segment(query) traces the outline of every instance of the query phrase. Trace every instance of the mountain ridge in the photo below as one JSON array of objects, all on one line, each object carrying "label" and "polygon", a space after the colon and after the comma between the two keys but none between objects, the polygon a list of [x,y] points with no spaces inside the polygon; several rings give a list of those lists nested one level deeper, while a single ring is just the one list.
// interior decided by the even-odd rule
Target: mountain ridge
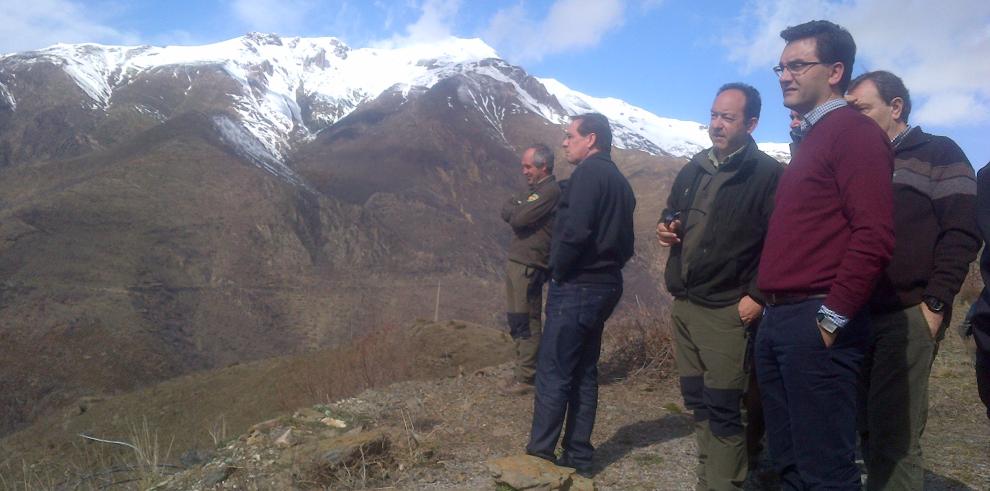
[{"label": "mountain ridge", "polygon": [[[358,105],[391,90],[406,96],[418,87],[427,88],[456,73],[470,72],[514,85],[522,107],[557,125],[565,122],[568,115],[591,111],[603,112],[616,127],[614,144],[619,148],[642,150],[650,154],[687,157],[709,146],[706,127],[700,123],[664,118],[618,99],[593,97],[573,90],[553,78],[533,78],[537,84],[523,82],[503,68],[512,67],[499,58],[496,51],[481,40],[450,37],[431,44],[419,44],[398,48],[351,48],[335,37],[280,37],[274,34],[250,33],[245,36],[202,46],[114,46],[95,44],[60,44],[37,51],[0,55],[0,64],[52,63],[62,69],[88,97],[94,109],[110,107],[115,91],[139,80],[144,73],[170,68],[177,79],[181,67],[188,81],[187,94],[194,84],[189,69],[219,68],[240,86],[239,93],[230,94],[242,125],[263,146],[269,160],[284,161],[296,141],[305,141],[350,113]],[[8,84],[0,80],[0,99],[16,111],[17,100]],[[786,160],[786,144],[761,143],[761,147],[780,160]]]}]

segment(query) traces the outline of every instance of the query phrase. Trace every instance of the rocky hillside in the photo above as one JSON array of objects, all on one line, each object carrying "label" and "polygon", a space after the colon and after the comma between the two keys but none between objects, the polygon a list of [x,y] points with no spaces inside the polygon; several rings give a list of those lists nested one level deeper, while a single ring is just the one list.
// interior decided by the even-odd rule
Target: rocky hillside
[{"label": "rocky hillside", "polygon": [[[317,382],[327,387],[344,382],[343,372],[315,371],[312,362],[328,363],[327,355],[226,369],[211,376],[185,377],[133,395],[99,401],[80,401],[77,409],[0,441],[1,450],[19,449],[0,458],[0,482],[16,490],[24,483],[93,489],[112,485],[137,489],[201,490],[214,489],[511,489],[498,481],[560,489],[694,489],[694,445],[692,417],[684,411],[676,380],[659,364],[623,363],[621,347],[628,344],[629,325],[609,324],[604,357],[598,422],[593,440],[597,448],[592,484],[563,468],[539,467],[519,456],[525,444],[532,413],[532,396],[505,396],[498,386],[510,372],[509,364],[474,368],[505,359],[494,354],[509,346],[507,338],[491,338],[489,330],[461,323],[419,324],[410,327],[411,345],[424,359],[413,364],[441,378],[415,380],[301,403],[298,387]],[[986,490],[990,484],[990,466],[985,452],[990,433],[975,387],[968,347],[955,333],[948,334],[933,369],[929,423],[924,442],[927,457],[926,490]],[[750,490],[775,489],[775,479],[764,459],[745,485]],[[277,392],[283,405],[261,413],[250,407],[250,401],[272,401]],[[85,441],[78,434],[141,445],[142,453],[117,444]],[[148,415],[143,435],[122,422],[141,413]],[[229,417],[209,420],[190,399]],[[190,408],[184,423],[176,425],[172,409]],[[189,447],[188,433],[200,434],[199,443]],[[312,381],[315,373],[328,373],[324,380]],[[378,361],[397,358],[392,351]],[[149,409],[161,406],[161,416]]]},{"label": "rocky hillside", "polygon": [[[493,460],[523,453],[531,421],[532,396],[503,397],[496,387],[507,366],[446,380],[408,383],[368,392],[331,404],[305,409],[259,425],[221,449],[206,463],[162,481],[162,489],[210,489],[210,485],[222,481],[232,488],[244,488],[258,482],[260,488],[303,489],[321,486],[361,489],[392,487],[399,489],[499,489],[492,472]],[[640,377],[609,382],[602,387],[595,435],[596,457],[593,479],[597,490],[693,490],[695,453],[692,417],[684,411],[675,378]],[[959,338],[953,335],[942,348],[933,376],[929,424],[924,442],[927,459],[925,490],[974,490],[990,488],[990,465],[986,453],[990,430],[976,392],[971,364]],[[535,473],[527,470],[527,462],[523,459],[501,464],[501,473],[513,476],[513,483],[544,484],[568,481],[569,471]],[[776,489],[776,482],[765,460],[750,476],[745,489],[756,490]],[[591,489],[578,478],[571,485],[545,489]],[[348,422],[338,429],[335,420]]]},{"label": "rocky hillside", "polygon": [[[505,198],[525,186],[517,164],[521,148],[537,140],[556,146],[567,114],[588,109],[610,110],[623,130],[614,155],[639,195],[637,222],[640,254],[628,268],[630,303],[620,308],[621,315],[663,307],[652,230],[664,190],[683,160],[661,146],[677,140],[684,145],[705,134],[701,125],[667,121],[615,100],[584,98],[571,91],[561,101],[544,83],[500,59],[479,40],[456,40],[399,50],[353,49],[331,38],[305,39],[253,34],[216,45],[166,48],[66,45],[0,57],[0,319],[0,436],[17,429],[82,397],[103,397],[124,393],[194,371],[337,345],[371,330],[399,325],[415,317],[432,318],[439,292],[440,316],[502,326],[502,276],[509,231],[496,214]],[[568,166],[561,162],[557,175],[568,176]]]}]

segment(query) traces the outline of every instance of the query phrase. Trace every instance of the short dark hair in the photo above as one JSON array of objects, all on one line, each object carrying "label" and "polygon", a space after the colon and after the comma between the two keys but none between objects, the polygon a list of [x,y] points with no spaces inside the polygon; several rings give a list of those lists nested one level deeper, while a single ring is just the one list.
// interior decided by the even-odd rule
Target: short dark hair
[{"label": "short dark hair", "polygon": [[816,42],[816,51],[821,62],[826,63],[842,62],[844,66],[844,71],[838,87],[842,93],[845,93],[851,79],[852,68],[855,60],[856,50],[855,42],[849,31],[834,23],[823,20],[814,20],[796,26],[792,26],[783,30],[780,35],[788,43],[801,39],[814,38]]},{"label": "short dark hair", "polygon": [[594,147],[601,152],[610,153],[612,144],[612,133],[610,128],[608,119],[603,115],[599,113],[586,113],[571,117],[573,121],[580,121],[577,129],[579,134],[584,137],[593,132],[596,136]]},{"label": "short dark hair", "polygon": [[746,99],[744,107],[744,115],[746,119],[755,118],[759,119],[762,105],[761,97],[757,89],[750,85],[739,82],[733,82],[722,85],[717,92],[716,96],[728,90],[737,90],[741,91]]},{"label": "short dark hair", "polygon": [[909,120],[909,115],[912,107],[909,92],[902,80],[902,79],[890,72],[881,70],[869,72],[860,75],[851,81],[849,88],[850,91],[855,89],[861,83],[868,80],[872,82],[876,87],[879,95],[884,102],[889,105],[896,98],[901,98],[903,102],[900,120],[907,124]]},{"label": "short dark hair", "polygon": [[547,145],[540,143],[535,143],[526,148],[529,150],[533,150],[533,165],[538,168],[546,168],[548,172],[552,173],[554,166],[554,159],[555,157],[553,152]]}]

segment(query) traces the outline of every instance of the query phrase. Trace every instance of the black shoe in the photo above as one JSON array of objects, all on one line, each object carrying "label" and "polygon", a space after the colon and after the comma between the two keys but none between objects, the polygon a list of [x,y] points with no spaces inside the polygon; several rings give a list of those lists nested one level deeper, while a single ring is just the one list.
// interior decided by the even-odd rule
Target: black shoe
[{"label": "black shoe", "polygon": [[589,465],[585,466],[580,466],[572,464],[566,456],[557,459],[556,465],[560,467],[573,468],[579,476],[589,479],[593,479],[593,475],[594,475],[592,466]]}]

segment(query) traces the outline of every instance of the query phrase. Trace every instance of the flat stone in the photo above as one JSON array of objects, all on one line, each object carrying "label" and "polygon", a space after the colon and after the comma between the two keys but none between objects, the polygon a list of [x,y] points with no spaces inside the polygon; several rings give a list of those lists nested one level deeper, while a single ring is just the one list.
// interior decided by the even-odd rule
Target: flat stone
[{"label": "flat stone", "polygon": [[249,429],[249,433],[253,432],[257,432],[261,433],[269,431],[274,428],[280,424],[279,418],[274,418],[260,423],[256,424]]},{"label": "flat stone", "polygon": [[576,475],[574,469],[557,466],[546,460],[528,455],[517,455],[487,461],[487,465],[497,485],[504,485],[519,491],[568,491],[575,490],[588,491],[596,489],[593,481]]},{"label": "flat stone", "polygon": [[292,428],[288,428],[281,435],[276,438],[274,442],[276,446],[284,448],[289,447],[297,443],[297,438],[293,435]]},{"label": "flat stone", "polygon": [[293,416],[296,419],[306,422],[318,422],[327,416],[323,413],[311,408],[303,408],[296,411]]}]

